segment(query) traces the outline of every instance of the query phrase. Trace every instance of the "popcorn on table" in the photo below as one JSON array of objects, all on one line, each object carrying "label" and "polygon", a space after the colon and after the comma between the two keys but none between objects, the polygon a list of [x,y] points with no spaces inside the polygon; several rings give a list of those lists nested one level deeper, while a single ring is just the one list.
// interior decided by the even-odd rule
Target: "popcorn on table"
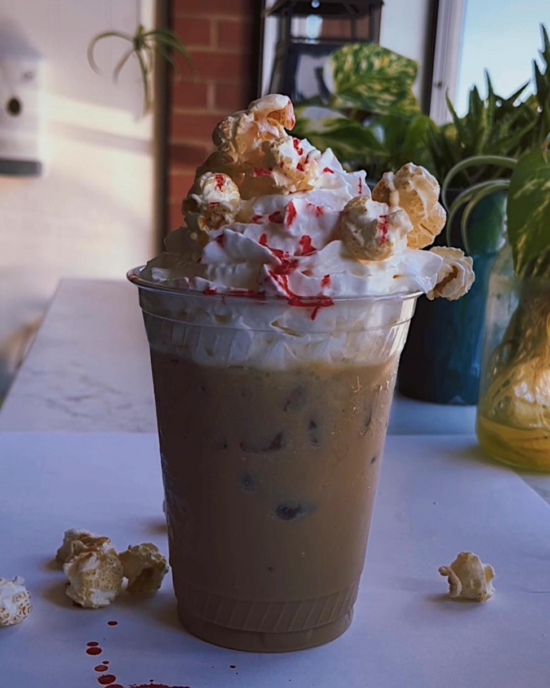
[{"label": "popcorn on table", "polygon": [[144,543],[139,545],[131,546],[119,555],[124,568],[124,575],[128,580],[127,590],[131,593],[139,594],[153,592],[160,588],[164,577],[169,569],[166,558],[160,552],[157,546],[152,543]]},{"label": "popcorn on table", "polygon": [[0,625],[5,627],[18,624],[29,616],[32,611],[32,607],[30,594],[24,586],[24,579],[18,576],[12,580],[7,580],[0,577]]},{"label": "popcorn on table", "polygon": [[495,578],[494,569],[489,565],[484,565],[476,554],[468,552],[461,552],[449,566],[443,566],[438,569],[440,575],[448,577],[449,587],[449,597],[454,598],[463,598],[479,602],[483,602],[491,598],[495,592],[491,581]]},{"label": "popcorn on table", "polygon": [[116,598],[122,589],[124,568],[116,552],[99,551],[85,551],[75,556],[63,565],[64,571],[69,581],[69,585],[66,589],[66,594],[75,602],[85,608],[100,608],[110,605]]}]

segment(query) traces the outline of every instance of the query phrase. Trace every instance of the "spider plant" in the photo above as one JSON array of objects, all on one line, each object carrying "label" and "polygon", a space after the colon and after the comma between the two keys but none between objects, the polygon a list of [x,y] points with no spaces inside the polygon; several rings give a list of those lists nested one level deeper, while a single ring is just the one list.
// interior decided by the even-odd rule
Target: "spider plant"
[{"label": "spider plant", "polygon": [[118,38],[128,42],[130,46],[116,65],[113,72],[113,81],[117,81],[121,71],[130,58],[136,57],[144,86],[144,114],[150,110],[152,102],[150,83],[150,77],[153,70],[155,57],[157,55],[165,59],[178,71],[178,66],[171,53],[172,50],[179,54],[190,64],[191,60],[187,48],[174,32],[168,29],[162,28],[146,31],[143,25],[139,25],[134,35],[116,31],[109,31],[101,33],[93,38],[88,47],[88,60],[93,70],[99,73],[100,71],[94,57],[95,48],[98,42],[107,38]]}]

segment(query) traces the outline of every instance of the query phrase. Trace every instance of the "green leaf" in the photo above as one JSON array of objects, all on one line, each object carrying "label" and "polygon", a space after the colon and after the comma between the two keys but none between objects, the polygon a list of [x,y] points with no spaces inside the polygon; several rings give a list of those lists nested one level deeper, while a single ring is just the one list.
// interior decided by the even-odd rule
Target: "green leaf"
[{"label": "green leaf", "polygon": [[88,48],[88,59],[89,63],[93,70],[99,73],[99,68],[96,62],[95,63],[94,53],[96,45],[99,41],[109,37],[114,37],[121,38],[128,41],[133,42],[133,37],[127,34],[121,32],[113,31],[108,31],[100,34],[94,37],[90,42]]},{"label": "green leaf", "polygon": [[523,155],[519,161],[511,177],[507,209],[509,241],[513,252],[516,273],[521,277],[540,275],[540,268],[548,265],[548,255],[550,251],[550,161],[546,160],[542,148]]},{"label": "green leaf", "polygon": [[410,117],[421,112],[412,90],[418,71],[417,62],[375,44],[358,43],[346,45],[333,53],[325,65],[324,70],[325,83],[333,95],[331,105],[338,107],[356,107],[367,112],[378,114],[388,114],[404,117]]},{"label": "green leaf", "polygon": [[331,148],[340,161],[353,163],[359,160],[363,160],[370,155],[385,155],[384,147],[373,131],[359,123],[327,108],[315,107],[296,107],[296,116],[297,122],[294,131],[297,137],[306,138],[315,146],[321,150]]}]

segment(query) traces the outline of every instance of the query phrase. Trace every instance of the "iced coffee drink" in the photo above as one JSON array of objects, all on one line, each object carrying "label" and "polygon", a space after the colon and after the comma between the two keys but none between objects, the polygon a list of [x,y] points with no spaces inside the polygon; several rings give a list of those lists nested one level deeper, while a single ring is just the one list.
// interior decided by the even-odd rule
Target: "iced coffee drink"
[{"label": "iced coffee drink", "polygon": [[287,133],[295,123],[289,98],[273,95],[252,103],[248,110],[225,119],[214,132],[215,152],[205,161],[184,204],[186,226],[169,235],[166,252],[129,275],[138,286],[151,352],[173,576],[180,620],[189,631],[213,643],[248,651],[292,651],[328,642],[343,633],[350,624],[362,569],[398,361],[416,300],[420,293],[455,298],[472,284],[471,261],[454,249],[422,250],[442,228],[444,213],[438,203],[438,184],[427,171],[413,165],[383,177],[371,195],[363,172],[346,172],[329,149],[323,153]]}]

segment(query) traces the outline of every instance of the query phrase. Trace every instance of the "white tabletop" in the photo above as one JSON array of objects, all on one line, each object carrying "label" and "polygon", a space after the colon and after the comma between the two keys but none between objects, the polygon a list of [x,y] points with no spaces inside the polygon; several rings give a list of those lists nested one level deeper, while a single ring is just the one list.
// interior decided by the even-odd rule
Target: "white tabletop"
[{"label": "white tabletop", "polygon": [[[0,630],[1,688],[85,688],[99,685],[98,677],[110,675],[118,686],[164,686],[196,688],[440,688],[548,688],[550,598],[547,593],[550,556],[550,509],[508,469],[483,459],[472,436],[389,436],[365,565],[352,625],[340,639],[313,650],[271,655],[231,651],[202,642],[184,632],[175,617],[175,601],[169,575],[158,594],[142,598],[123,592],[110,608],[95,611],[75,609],[66,595],[64,573],[51,560],[66,527],[84,527],[110,537],[117,548],[151,539],[166,551],[166,528],[162,512],[162,490],[155,434],[0,433],[0,456],[9,456],[11,469],[0,480],[0,560],[3,576],[23,575],[32,596],[34,611],[21,625]],[[460,550],[471,550],[496,569],[495,597],[485,604],[449,600],[447,581],[438,574],[438,566],[449,564]],[[100,643],[100,657],[86,655],[87,642]]]},{"label": "white tabletop", "polygon": [[[157,432],[148,347],[139,307],[136,287],[124,281],[88,280],[69,279],[61,283],[29,353],[19,371],[0,413],[0,431],[41,432],[127,432],[144,433]],[[393,435],[411,435],[474,434],[475,407],[449,406],[414,401],[395,395],[388,432]],[[524,479],[550,504],[550,476],[523,475]]]}]

